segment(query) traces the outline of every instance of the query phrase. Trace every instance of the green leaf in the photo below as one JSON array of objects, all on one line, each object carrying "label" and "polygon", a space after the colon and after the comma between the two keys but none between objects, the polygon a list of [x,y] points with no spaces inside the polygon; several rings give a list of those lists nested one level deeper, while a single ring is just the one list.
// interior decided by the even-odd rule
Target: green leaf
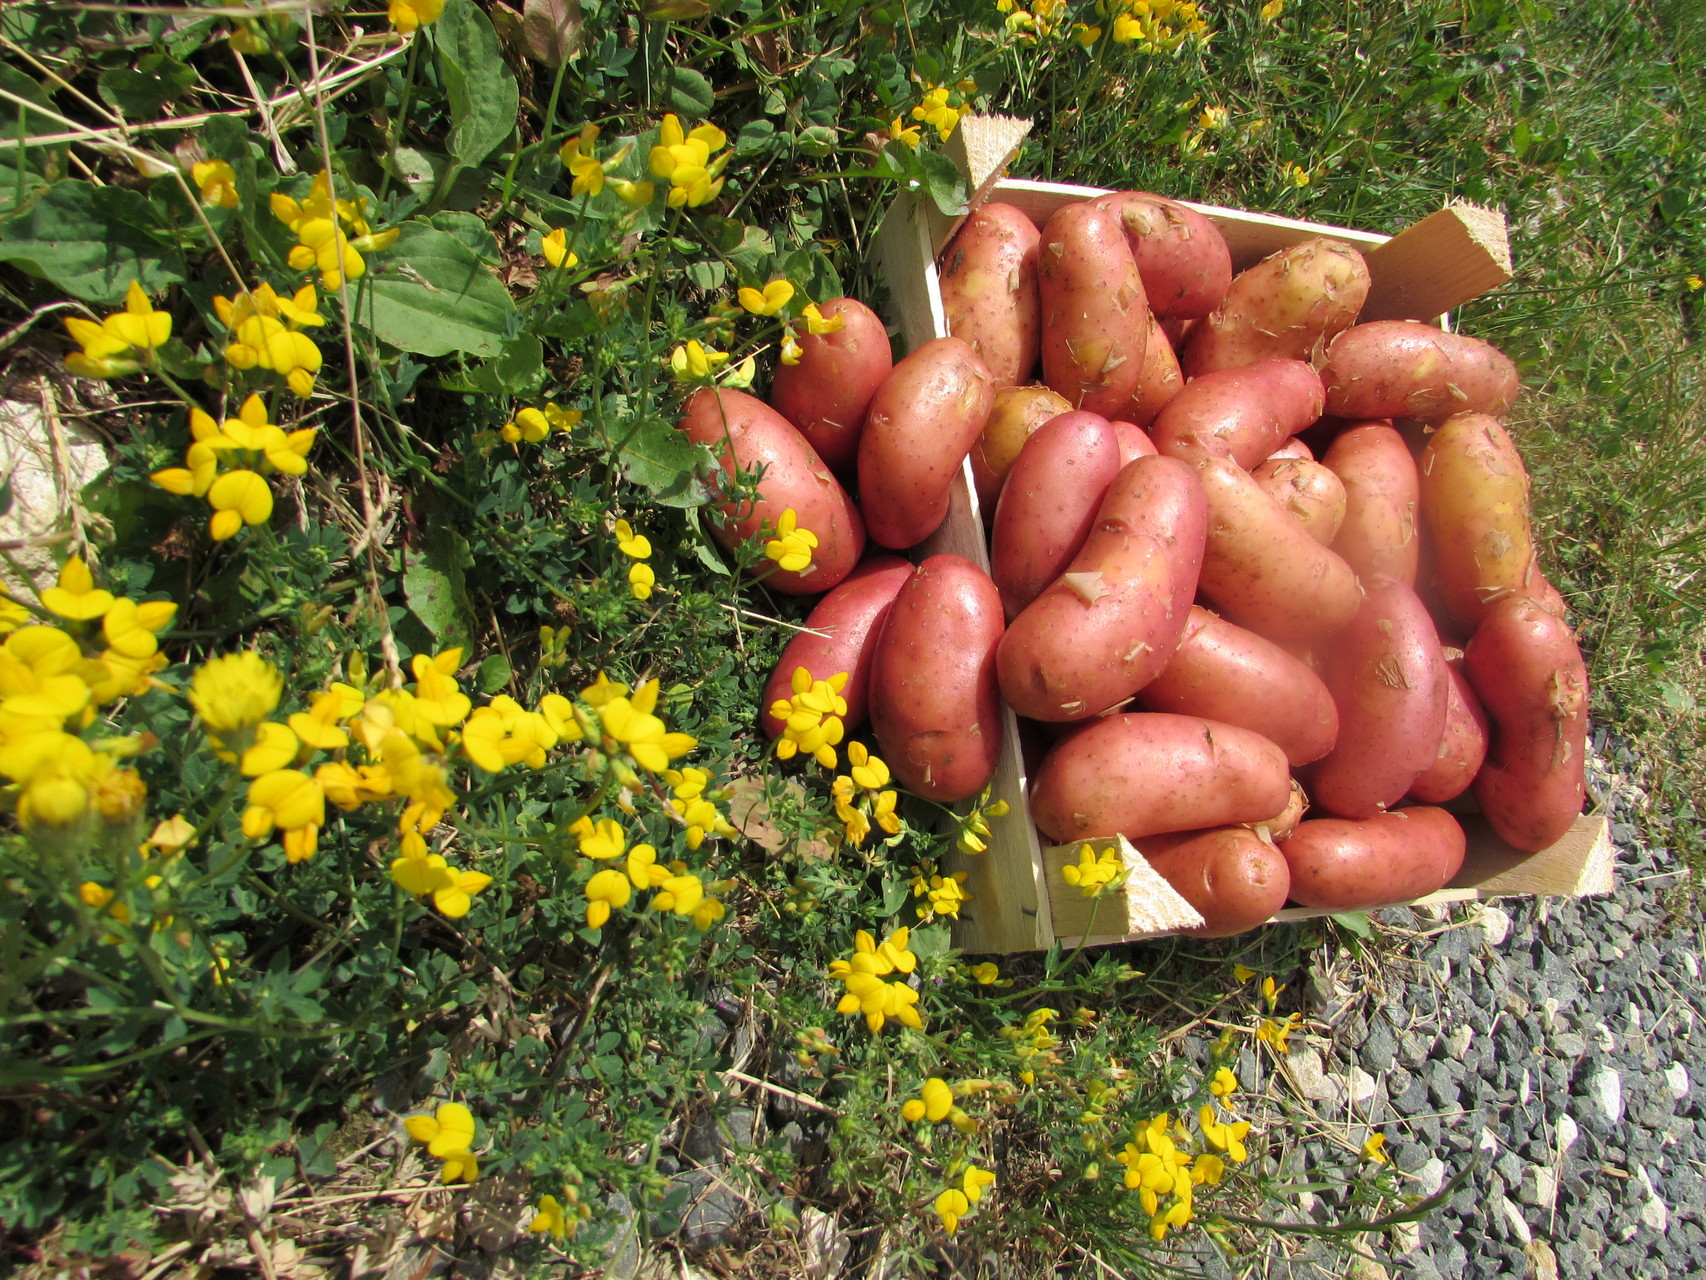
[{"label": "green leaf", "polygon": [[183,255],[163,235],[150,202],[138,192],[114,186],[96,188],[81,180],[67,179],[56,183],[23,213],[0,226],[0,261],[9,261],[84,301],[100,304],[120,303],[130,282],[137,279],[151,295],[188,278]]},{"label": "green leaf", "polygon": [[101,97],[128,118],[135,120],[155,115],[165,103],[179,97],[196,82],[196,74],[190,66],[168,55],[156,53],[141,57],[134,67],[115,68],[102,72],[98,78],[98,91]]},{"label": "green leaf", "polygon": [[470,0],[449,0],[435,29],[439,69],[450,105],[449,154],[458,165],[475,166],[485,159],[513,130],[519,107],[519,92],[516,80],[503,60],[495,31],[484,13]]},{"label": "green leaf", "polygon": [[958,166],[941,153],[927,150],[918,153],[923,172],[926,192],[943,215],[953,217],[965,213],[967,205],[967,189],[965,179]]},{"label": "green leaf", "polygon": [[[275,228],[283,228],[271,214],[264,199],[276,181],[276,174],[268,164],[263,187],[260,167],[251,143],[252,135],[244,123],[232,116],[214,115],[201,127],[199,137],[209,158],[224,160],[232,166],[239,200],[236,213],[251,254],[260,256],[263,248],[273,252],[281,240]],[[277,256],[273,266],[284,266],[284,256]],[[264,226],[268,234],[261,234]]]},{"label": "green leaf", "polygon": [[486,268],[474,251],[453,235],[416,222],[403,225],[399,239],[381,260],[385,268],[369,278],[369,303],[360,316],[380,340],[402,350],[434,357],[457,352],[486,357],[499,355],[515,307],[506,289]]},{"label": "green leaf", "polygon": [[454,236],[475,252],[481,259],[494,266],[502,262],[496,240],[483,219],[471,213],[455,211],[448,211],[433,215],[429,220],[431,226]]},{"label": "green leaf", "polygon": [[1372,936],[1372,928],[1367,911],[1350,911],[1332,914],[1330,918],[1341,927],[1360,938],[1367,939]]},{"label": "green leaf", "polygon": [[711,83],[702,73],[692,68],[681,66],[668,67],[663,79],[664,94],[672,109],[680,114],[698,119],[709,115],[715,103],[715,99]]},{"label": "green leaf", "polygon": [[[8,214],[33,195],[36,190],[61,177],[66,170],[68,145],[63,144],[24,146],[20,157],[19,138],[57,132],[63,127],[59,121],[9,101],[0,102],[0,213]],[[0,89],[46,108],[51,108],[51,102],[37,81],[9,66],[0,63]],[[20,168],[25,172],[20,184]]]},{"label": "green leaf", "polygon": [[403,590],[410,609],[426,628],[439,648],[468,647],[470,642],[468,623],[474,613],[467,592],[464,571],[472,562],[466,542],[460,534],[439,523],[438,534],[426,547],[424,553],[405,553]]},{"label": "green leaf", "polygon": [[492,654],[482,661],[477,671],[476,683],[481,692],[489,695],[494,694],[505,688],[510,683],[512,676],[512,669],[508,659],[501,654]]},{"label": "green leaf", "polygon": [[668,506],[692,507],[705,500],[702,486],[694,482],[695,473],[707,460],[706,452],[661,418],[647,416],[637,420],[618,450],[621,468],[631,482],[650,491],[656,501]]}]

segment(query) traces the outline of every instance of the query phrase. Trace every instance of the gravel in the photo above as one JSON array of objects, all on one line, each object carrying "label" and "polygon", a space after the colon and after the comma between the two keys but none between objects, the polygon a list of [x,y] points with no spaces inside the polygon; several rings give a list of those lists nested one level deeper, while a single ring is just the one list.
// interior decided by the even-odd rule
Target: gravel
[{"label": "gravel", "polygon": [[1661,893],[1682,871],[1667,849],[1645,846],[1637,826],[1639,791],[1613,775],[1631,762],[1627,751],[1600,735],[1590,765],[1590,790],[1608,807],[1618,856],[1615,893],[1586,899],[1513,898],[1435,918],[1404,910],[1387,918],[1429,935],[1412,949],[1421,964],[1401,989],[1352,1018],[1337,1007],[1314,1012],[1334,1021],[1331,1041],[1304,1074],[1342,1080],[1367,1071],[1373,1085],[1314,1104],[1325,1119],[1382,1127],[1406,1191],[1423,1197],[1437,1192],[1475,1157],[1474,1172],[1417,1231],[1364,1239],[1393,1280],[1561,1275],[1623,1280],[1697,1274],[1706,1231],[1706,1095],[1694,1083],[1706,1079],[1706,1037],[1694,1028],[1705,1008],[1700,935],[1666,918]]}]

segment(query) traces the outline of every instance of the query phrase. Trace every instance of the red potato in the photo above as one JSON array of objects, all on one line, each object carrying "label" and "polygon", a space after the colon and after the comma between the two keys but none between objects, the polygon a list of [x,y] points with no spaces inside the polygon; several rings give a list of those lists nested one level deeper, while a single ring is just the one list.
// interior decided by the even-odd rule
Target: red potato
[{"label": "red potato", "polygon": [[1516,848],[1536,852],[1560,840],[1583,810],[1589,693],[1587,673],[1576,640],[1565,622],[1527,597],[1509,597],[1492,606],[1467,646],[1463,672],[1487,713],[1491,728],[1487,759],[1473,782],[1474,797],[1497,835]]},{"label": "red potato", "polygon": [[1122,713],[1093,720],[1056,744],[1035,772],[1030,798],[1033,819],[1044,834],[1056,842],[1121,834],[1138,844],[1143,837],[1261,820],[1283,810],[1289,794],[1289,772],[1283,751],[1262,736],[1241,728],[1195,717],[1147,713]]},{"label": "red potato", "polygon": [[1461,655],[1454,660],[1447,656],[1448,693],[1446,723],[1436,758],[1413,783],[1408,794],[1410,799],[1427,804],[1442,804],[1466,792],[1483,764],[1487,751],[1489,728],[1485,712],[1461,671]]},{"label": "red potato", "polygon": [[843,474],[852,468],[871,399],[893,369],[893,359],[885,323],[866,305],[852,298],[835,298],[823,304],[819,310],[826,320],[842,319],[842,326],[834,332],[799,336],[800,358],[794,365],[779,364],[772,383],[769,403],[800,431],[832,469]]},{"label": "red potato", "polygon": [[1043,229],[1039,254],[1039,283],[1043,309],[1042,364],[1046,382],[1074,406],[1111,417],[1123,416],[1139,390],[1151,322],[1143,284],[1116,215],[1092,202],[1068,204],[1052,215]]},{"label": "red potato", "polygon": [[1360,910],[1418,899],[1445,887],[1461,868],[1466,852],[1466,836],[1455,818],[1441,808],[1419,806],[1383,813],[1362,820],[1320,819],[1304,822],[1279,846],[1291,870],[1290,898],[1301,905],[1334,912]]},{"label": "red potato", "polygon": [[1321,348],[1352,323],[1366,299],[1371,281],[1363,255],[1345,242],[1315,237],[1285,248],[1234,277],[1221,307],[1195,325],[1181,353],[1181,365],[1188,378],[1273,357],[1314,360]]},{"label": "red potato", "polygon": [[997,387],[1022,384],[1033,375],[1040,349],[1041,305],[1037,282],[1039,230],[1027,215],[1011,205],[990,201],[978,207],[963,224],[944,255],[940,279],[941,295],[950,333],[967,341],[988,367]]},{"label": "red potato", "polygon": [[1185,832],[1147,837],[1140,850],[1148,864],[1205,919],[1202,927],[1180,931],[1195,937],[1224,937],[1248,931],[1268,921],[1286,902],[1290,887],[1290,869],[1279,849],[1246,827],[1232,826],[1197,832]]},{"label": "red potato", "polygon": [[1156,316],[1189,318],[1206,316],[1221,304],[1233,277],[1230,249],[1218,228],[1204,215],[1176,201],[1142,192],[1117,192],[1095,198],[1092,203],[1107,206],[1117,214]]},{"label": "red potato", "polygon": [[1010,471],[996,507],[990,543],[991,575],[1001,593],[1006,616],[1010,621],[1063,573],[1090,535],[1105,493],[1123,466],[1118,434],[1106,418],[1080,410],[1059,415],[1031,436]]},{"label": "red potato", "polygon": [[1280,644],[1306,643],[1329,635],[1351,622],[1362,599],[1355,574],[1343,560],[1314,540],[1252,477],[1229,458],[1205,457],[1195,463],[1204,490],[1209,514],[1209,529],[1199,590],[1215,608],[1236,623]]},{"label": "red potato", "polygon": [[1279,746],[1293,768],[1318,759],[1331,750],[1339,734],[1339,713],[1325,684],[1305,663],[1271,642],[1200,607],[1193,607],[1179,644],[1162,672],[1138,693],[1138,701],[1146,710],[1187,715],[1233,724],[1260,734]]},{"label": "red potato", "polygon": [[812,610],[803,629],[790,640],[761,698],[761,727],[770,740],[781,736],[785,723],[769,712],[774,703],[791,696],[794,669],[804,666],[814,679],[828,679],[843,671],[849,676],[841,695],[849,708],[843,722],[849,730],[864,722],[867,712],[867,695],[874,642],[896,594],[913,573],[913,565],[898,556],[880,554],[867,558],[841,583],[827,593]]},{"label": "red potato", "polygon": [[1145,349],[1144,365],[1137,393],[1127,410],[1129,417],[1142,427],[1149,427],[1165,407],[1183,388],[1184,381],[1177,357],[1160,328],[1159,322],[1151,315],[1149,321],[1150,330]]},{"label": "red potato", "polygon": [[1315,460],[1315,454],[1308,444],[1296,435],[1289,438],[1268,455],[1267,462],[1291,458],[1311,461]]},{"label": "red potato", "polygon": [[1344,520],[1331,547],[1351,565],[1366,586],[1394,582],[1415,585],[1420,544],[1417,534],[1417,514],[1420,490],[1416,464],[1402,435],[1385,422],[1365,422],[1350,428],[1335,439],[1321,461],[1341,479],[1346,497]]},{"label": "red potato", "polygon": [[809,530],[819,539],[813,563],[803,571],[780,571],[766,562],[765,586],[787,594],[815,594],[829,590],[851,573],[865,548],[865,526],[849,496],[807,441],[787,420],[759,399],[736,390],[701,388],[687,398],[678,427],[691,439],[712,449],[726,474],[763,468],[755,503],[724,501],[711,532],[729,550],[776,529],[786,509],[795,511],[798,528]]},{"label": "red potato", "polygon": [[896,549],[911,548],[937,530],[947,513],[951,483],[988,420],[995,393],[989,371],[963,340],[951,337],[930,340],[897,364],[872,401],[858,451],[859,492],[870,538],[881,546]]},{"label": "red potato", "polygon": [[1112,424],[1118,437],[1121,452],[1122,466],[1142,456],[1155,456],[1158,452],[1147,433],[1135,424],[1116,419]]},{"label": "red potato", "polygon": [[1305,783],[1315,804],[1338,817],[1364,819],[1396,804],[1436,758],[1445,728],[1449,687],[1445,659],[1432,620],[1414,590],[1399,583],[1372,588],[1352,623],[1335,638],[1326,662],[1325,679],[1339,712],[1340,733],[1333,751],[1312,766]]},{"label": "red potato", "polygon": [[1412,320],[1384,320],[1348,327],[1329,344],[1321,371],[1329,413],[1347,418],[1412,418],[1432,421],[1464,410],[1502,416],[1514,403],[1520,383],[1515,363],[1489,343]]},{"label": "red potato", "polygon": [[871,669],[870,710],[872,730],[896,780],[916,794],[939,803],[952,803],[978,794],[993,776],[1002,748],[1002,718],[993,655],[1003,629],[999,595],[989,577],[965,558],[945,554],[928,557],[897,593],[877,643]]},{"label": "red potato", "polygon": [[1441,600],[1454,618],[1473,628],[1495,602],[1505,596],[1528,593],[1538,571],[1531,529],[1528,475],[1510,434],[1494,418],[1476,412],[1449,417],[1430,437],[1419,464],[1421,508],[1432,543],[1434,569]]},{"label": "red potato", "polygon": [[1201,563],[1207,521],[1202,495],[1188,466],[1176,460],[1156,457],[1138,459],[1119,472],[1103,498],[1091,533],[1065,573],[1014,618],[997,651],[997,670],[1003,696],[1018,715],[1053,722],[1083,719],[1120,704],[1155,677],[1171,657],[1187,621]]},{"label": "red potato", "polygon": [[988,419],[970,453],[974,482],[981,509],[987,519],[992,516],[1006,475],[1030,436],[1044,424],[1060,414],[1073,411],[1073,406],[1063,397],[1045,386],[999,387],[995,393]]},{"label": "red potato", "polygon": [[1158,452],[1190,461],[1203,456],[1230,457],[1246,470],[1252,470],[1290,437],[1312,424],[1320,415],[1323,397],[1319,378],[1306,362],[1290,359],[1272,359],[1233,369],[1221,370],[1196,377],[1168,402],[1149,430]]},{"label": "red potato", "polygon": [[1324,546],[1331,546],[1345,516],[1346,498],[1344,486],[1332,471],[1319,462],[1294,458],[1264,461],[1253,469],[1252,475],[1261,487],[1298,521],[1311,537]]}]

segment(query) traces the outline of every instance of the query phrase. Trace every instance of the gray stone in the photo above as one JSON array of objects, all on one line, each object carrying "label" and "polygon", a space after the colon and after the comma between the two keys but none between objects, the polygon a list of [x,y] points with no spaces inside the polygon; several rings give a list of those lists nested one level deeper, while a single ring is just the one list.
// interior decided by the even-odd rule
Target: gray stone
[{"label": "gray stone", "polygon": [[1422,1079],[1414,1078],[1401,1094],[1393,1097],[1394,1107],[1403,1115],[1417,1115],[1427,1110],[1429,1105],[1428,1089]]},{"label": "gray stone", "polygon": [[1473,1028],[1466,1023],[1458,1023],[1446,1037],[1446,1048],[1451,1058],[1463,1063],[1475,1034]]},{"label": "gray stone", "polygon": [[684,1153],[698,1163],[716,1163],[735,1149],[749,1149],[755,1145],[757,1134],[757,1112],[751,1108],[735,1107],[720,1115],[712,1112],[701,1115],[689,1129],[684,1145]]},{"label": "gray stone", "polygon": [[1447,1173],[1447,1166],[1437,1157],[1431,1156],[1414,1171],[1418,1193],[1425,1197],[1436,1195],[1444,1184]]},{"label": "gray stone", "polygon": [[1428,1074],[1428,1092],[1435,1105],[1442,1109],[1456,1108],[1459,1100],[1459,1090],[1452,1065],[1444,1060],[1436,1060]]},{"label": "gray stone", "polygon": [[707,1169],[689,1169],[675,1177],[674,1184],[688,1186],[688,1199],[681,1215],[681,1233],[683,1242],[690,1250],[703,1250],[720,1243],[723,1237],[745,1214],[744,1200],[725,1180],[720,1172]]},{"label": "gray stone", "polygon": [[1364,1067],[1371,1072],[1389,1071],[1394,1065],[1398,1050],[1397,1038],[1384,1020],[1378,1018],[1372,1021],[1366,1038],[1359,1052],[1359,1056]]},{"label": "gray stone", "polygon": [[1400,1060],[1406,1068],[1414,1071],[1423,1068],[1429,1061],[1436,1039],[1435,1035],[1431,1032],[1416,1030],[1405,1032],[1399,1039],[1398,1054]]},{"label": "gray stone", "polygon": [[1579,1059],[1587,1052],[1587,1043],[1582,1036],[1574,1032],[1563,1032],[1553,1035],[1550,1039],[1549,1046],[1553,1052],[1560,1057],[1568,1059]]},{"label": "gray stone", "polygon": [[620,1193],[613,1193],[606,1201],[606,1207],[616,1224],[610,1242],[605,1248],[605,1274],[615,1280],[633,1280],[639,1268],[643,1256],[638,1230],[638,1216],[632,1204]]},{"label": "gray stone", "polygon": [[1688,1098],[1690,1091],[1690,1080],[1688,1071],[1681,1062],[1673,1064],[1664,1071],[1663,1077],[1671,1097],[1677,1100]]},{"label": "gray stone", "polygon": [[1320,1053],[1311,1046],[1293,1051],[1288,1058],[1289,1071],[1296,1086],[1304,1098],[1319,1102],[1336,1102],[1344,1096],[1344,1086],[1342,1081],[1326,1073]]}]

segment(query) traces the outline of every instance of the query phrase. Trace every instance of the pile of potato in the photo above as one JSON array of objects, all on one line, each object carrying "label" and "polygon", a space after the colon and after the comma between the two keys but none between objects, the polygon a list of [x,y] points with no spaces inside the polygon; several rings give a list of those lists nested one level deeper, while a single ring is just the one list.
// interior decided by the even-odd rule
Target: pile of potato
[{"label": "pile of potato", "polygon": [[[1515,365],[1489,344],[1411,320],[1354,324],[1370,287],[1366,263],[1350,245],[1322,238],[1297,243],[1237,275],[1214,223],[1184,205],[1127,191],[1062,207],[1040,230],[1021,210],[988,203],[971,216],[944,255],[940,281],[951,331],[893,365],[881,320],[851,298],[824,307],[846,321],[839,332],[805,338],[799,364],[779,370],[769,405],[736,391],[704,389],[689,399],[682,428],[738,468],[764,467],[758,504],[725,508],[724,537],[742,541],[791,507],[821,542],[810,569],[767,579],[780,591],[827,592],[783,657],[764,702],[785,696],[796,666],[822,678],[846,670],[849,730],[865,717],[896,778],[919,794],[948,803],[975,795],[990,780],[1002,747],[1001,699],[1020,716],[1032,768],[1031,817],[1051,842],[1124,833],[1220,936],[1253,927],[1290,901],[1337,911],[1411,900],[1446,885],[1464,861],[1465,833],[1442,805],[1469,790],[1497,834],[1518,849],[1537,851],[1557,841],[1583,809],[1587,676],[1559,597],[1536,565],[1524,464],[1500,422],[1519,390]],[[990,528],[990,575],[960,556],[901,559],[942,525],[952,481],[969,455]]]}]

